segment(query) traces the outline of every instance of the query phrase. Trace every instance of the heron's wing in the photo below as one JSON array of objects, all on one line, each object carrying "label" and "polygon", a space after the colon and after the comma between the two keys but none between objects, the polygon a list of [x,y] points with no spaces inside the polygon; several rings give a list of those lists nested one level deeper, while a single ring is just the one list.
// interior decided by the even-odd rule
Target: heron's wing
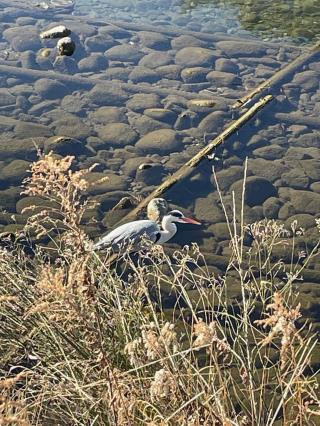
[{"label": "heron's wing", "polygon": [[142,238],[145,237],[151,241],[156,242],[159,237],[160,229],[158,225],[153,221],[149,220],[139,220],[124,224],[116,228],[105,236],[100,239],[94,246],[95,250],[110,248],[115,251],[119,251],[120,248],[130,245],[134,249],[138,249]]}]

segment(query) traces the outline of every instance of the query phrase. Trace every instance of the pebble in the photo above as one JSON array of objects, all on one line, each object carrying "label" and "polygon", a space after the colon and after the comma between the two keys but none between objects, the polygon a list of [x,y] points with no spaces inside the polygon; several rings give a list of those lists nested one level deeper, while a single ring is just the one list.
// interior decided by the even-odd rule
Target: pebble
[{"label": "pebble", "polygon": [[173,63],[173,60],[171,56],[166,52],[160,52],[156,51],[150,53],[146,55],[139,61],[139,65],[145,67],[152,69],[158,68],[159,67],[168,65]]}]

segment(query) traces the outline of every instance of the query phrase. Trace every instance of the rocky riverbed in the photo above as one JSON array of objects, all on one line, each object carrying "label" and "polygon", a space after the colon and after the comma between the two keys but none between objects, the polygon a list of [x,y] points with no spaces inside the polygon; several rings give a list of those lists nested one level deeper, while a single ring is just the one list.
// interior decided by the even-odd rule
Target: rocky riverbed
[{"label": "rocky riverbed", "polygon": [[[0,105],[0,204],[0,231],[6,233],[23,228],[26,218],[22,211],[28,205],[41,205],[41,199],[20,197],[20,186],[32,161],[37,158],[37,148],[63,155],[75,155],[78,168],[99,164],[89,178],[94,181],[106,176],[108,180],[95,186],[88,195],[101,204],[85,218],[84,225],[92,238],[108,230],[132,208],[138,199],[146,195],[195,154],[241,112],[231,107],[237,99],[266,79],[301,53],[298,47],[233,37],[224,32],[213,33],[197,32],[195,27],[179,28],[158,23],[154,26],[124,22],[109,22],[66,14],[66,9],[38,10],[3,3],[1,12]],[[242,190],[245,160],[248,156],[247,183],[244,206],[246,223],[266,218],[277,219],[288,226],[296,219],[306,234],[296,240],[302,251],[311,249],[318,235],[313,222],[320,212],[319,93],[320,64],[314,60],[285,81],[276,99],[255,118],[218,149],[215,156],[203,162],[188,179],[173,187],[166,196],[170,205],[195,214],[203,223],[202,229],[184,228],[173,241],[172,246],[197,242],[207,254],[215,273],[222,273],[229,254],[229,234],[212,171],[213,165],[226,205],[227,213],[231,215],[233,190],[237,206]],[[72,56],[58,56],[56,39],[39,37],[42,32],[62,24],[70,31],[76,49]],[[320,284],[319,262],[313,261],[306,280]],[[279,255],[288,263],[292,260],[285,248],[279,246]],[[124,196],[132,200],[115,207]],[[248,237],[247,248],[252,243]]]}]

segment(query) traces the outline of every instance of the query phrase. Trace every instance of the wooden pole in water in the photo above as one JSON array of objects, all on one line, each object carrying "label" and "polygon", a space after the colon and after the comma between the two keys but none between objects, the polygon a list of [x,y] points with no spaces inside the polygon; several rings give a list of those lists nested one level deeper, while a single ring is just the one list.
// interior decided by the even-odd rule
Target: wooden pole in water
[{"label": "wooden pole in water", "polygon": [[166,192],[166,191],[191,173],[199,163],[203,161],[211,152],[237,131],[260,110],[266,106],[273,98],[273,95],[268,95],[257,102],[237,119],[231,123],[214,139],[205,147],[181,167],[172,175],[161,184],[150,194],[134,209],[119,221],[117,225],[134,220],[138,217],[142,210],[146,208],[148,204],[151,200],[160,196]]},{"label": "wooden pole in water", "polygon": [[320,52],[320,42],[318,42],[310,48],[307,52],[303,53],[291,62],[282,68],[278,71],[271,77],[265,81],[246,95],[235,102],[232,106],[232,108],[240,108],[246,105],[250,101],[257,95],[262,93],[264,90],[269,89],[283,81],[290,73],[294,72],[308,61],[312,59],[314,56]]}]

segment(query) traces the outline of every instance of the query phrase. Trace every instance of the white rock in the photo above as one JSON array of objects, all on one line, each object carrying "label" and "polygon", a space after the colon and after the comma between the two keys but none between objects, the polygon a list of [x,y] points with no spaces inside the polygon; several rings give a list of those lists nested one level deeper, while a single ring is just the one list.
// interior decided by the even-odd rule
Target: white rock
[{"label": "white rock", "polygon": [[40,38],[44,39],[51,38],[60,38],[69,36],[71,33],[71,31],[63,25],[60,25],[45,31],[40,34]]}]

